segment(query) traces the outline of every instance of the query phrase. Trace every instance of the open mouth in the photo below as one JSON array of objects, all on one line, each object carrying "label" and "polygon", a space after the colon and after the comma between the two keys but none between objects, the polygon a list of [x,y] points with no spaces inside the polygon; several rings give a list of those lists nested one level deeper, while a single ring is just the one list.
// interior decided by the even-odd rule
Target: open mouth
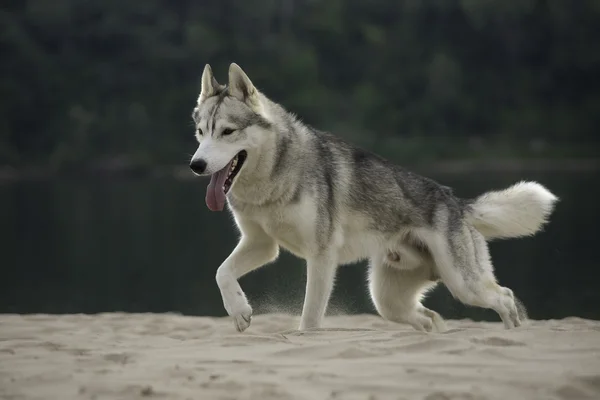
[{"label": "open mouth", "polygon": [[235,156],[229,165],[230,165],[228,174],[222,187],[224,194],[227,194],[230,189],[234,179],[237,175],[241,169],[246,159],[247,155],[246,151],[242,150]]},{"label": "open mouth", "polygon": [[208,186],[206,196],[206,204],[211,211],[222,211],[224,207],[226,195],[230,190],[234,180],[240,171],[247,157],[247,151],[242,150],[221,170],[211,175],[211,180]]}]

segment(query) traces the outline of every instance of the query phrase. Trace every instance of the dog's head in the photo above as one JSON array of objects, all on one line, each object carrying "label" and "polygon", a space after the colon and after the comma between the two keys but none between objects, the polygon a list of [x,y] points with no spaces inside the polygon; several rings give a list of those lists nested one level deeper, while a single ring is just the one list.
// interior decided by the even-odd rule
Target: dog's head
[{"label": "dog's head", "polygon": [[190,167],[195,174],[202,176],[212,176],[207,190],[206,199],[207,206],[213,211],[223,210],[226,195],[233,186],[240,175],[244,174],[248,161],[257,156],[257,151],[269,135],[271,124],[265,113],[259,93],[243,70],[233,62],[229,69],[229,81],[227,86],[218,84],[208,63],[202,75],[202,86],[197,105],[192,114],[196,129],[196,135],[199,145],[190,162]]}]

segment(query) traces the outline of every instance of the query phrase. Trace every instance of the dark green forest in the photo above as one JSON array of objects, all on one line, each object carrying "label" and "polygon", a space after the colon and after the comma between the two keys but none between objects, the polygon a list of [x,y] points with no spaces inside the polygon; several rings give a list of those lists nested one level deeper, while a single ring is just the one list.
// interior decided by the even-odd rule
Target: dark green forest
[{"label": "dark green forest", "polygon": [[195,147],[190,115],[199,91],[201,71],[208,62],[221,82],[226,80],[229,62],[240,63],[259,89],[311,124],[371,148],[392,153],[405,162],[458,157],[583,157],[598,154],[600,135],[600,1],[596,0],[370,0],[266,0],[262,1],[206,0],[3,0],[0,12],[0,100],[0,165],[16,167],[45,166],[55,170],[81,167],[108,160],[124,160],[141,165],[186,164]]}]

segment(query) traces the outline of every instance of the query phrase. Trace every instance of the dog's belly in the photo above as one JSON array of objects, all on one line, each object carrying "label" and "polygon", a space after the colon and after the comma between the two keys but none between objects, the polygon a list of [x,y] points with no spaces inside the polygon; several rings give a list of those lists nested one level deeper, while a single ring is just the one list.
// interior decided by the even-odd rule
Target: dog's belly
[{"label": "dog's belly", "polygon": [[[368,236],[366,233],[361,236],[357,236],[349,240],[345,240],[343,245],[339,249],[337,253],[338,264],[348,264],[359,261],[368,257],[383,248],[377,240]],[[280,226],[276,234],[271,233],[281,247],[298,257],[305,259],[309,258],[313,253],[317,251],[316,246],[314,252],[308,248],[307,243],[298,231],[294,231],[292,225],[288,229],[284,229]],[[334,247],[337,244],[332,242],[327,245]]]},{"label": "dog's belly", "polygon": [[362,232],[359,234],[347,234],[344,238],[341,246],[338,252],[338,260],[339,264],[348,264],[356,262],[369,257],[378,252],[385,251],[380,238],[373,234],[366,232]]},{"label": "dog's belly", "polygon": [[307,259],[326,249],[336,249],[337,264],[348,264],[360,261],[380,252],[387,253],[388,249],[393,248],[398,239],[394,235],[386,234],[370,228],[367,221],[359,215],[354,215],[336,228],[331,236],[326,238],[327,243],[319,242],[318,230],[314,223],[317,216],[304,210],[292,209],[274,209],[269,212],[257,213],[253,215],[253,219],[262,227],[266,234],[275,239],[279,246],[300,258]]}]

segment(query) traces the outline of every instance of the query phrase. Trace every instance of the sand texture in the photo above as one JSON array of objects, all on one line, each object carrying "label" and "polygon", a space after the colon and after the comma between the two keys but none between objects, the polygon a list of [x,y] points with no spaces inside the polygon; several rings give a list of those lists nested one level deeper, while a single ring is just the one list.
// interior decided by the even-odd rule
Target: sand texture
[{"label": "sand texture", "polygon": [[600,399],[600,322],[573,318],[545,321],[528,321],[524,327],[508,331],[499,324],[468,321],[448,321],[449,332],[442,334],[420,333],[408,326],[386,322],[374,315],[334,316],[327,318],[323,330],[297,332],[298,317],[281,314],[256,315],[248,332],[237,334],[229,318],[188,317],[169,314],[116,314],[93,315],[0,315],[0,399],[131,399],[146,398],[169,399],[410,399],[444,400],[449,399]]}]

